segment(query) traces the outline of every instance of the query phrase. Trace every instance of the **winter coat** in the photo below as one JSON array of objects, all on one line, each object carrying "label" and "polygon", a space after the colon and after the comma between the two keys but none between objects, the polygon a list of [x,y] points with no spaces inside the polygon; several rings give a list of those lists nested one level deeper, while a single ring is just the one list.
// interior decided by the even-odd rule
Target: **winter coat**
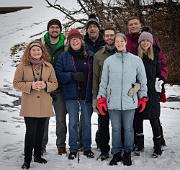
[{"label": "winter coat", "polygon": [[59,41],[55,44],[51,44],[49,36],[49,33],[48,32],[44,35],[45,36],[41,38],[42,43],[43,43],[48,51],[48,52],[50,56],[50,63],[55,67],[57,60],[58,56],[64,51],[64,43],[65,37],[61,32],[59,36]]},{"label": "winter coat", "polygon": [[[140,34],[133,35],[133,34],[128,33],[126,34],[127,40],[127,46],[126,46],[129,52],[132,52],[130,53],[136,54],[138,43],[138,41]],[[165,55],[161,49],[160,50],[159,57],[161,65],[161,71],[160,76],[165,80],[167,79],[168,75],[168,70],[167,59]],[[159,44],[155,38],[154,41],[154,46],[158,47],[159,48],[160,48]]]},{"label": "winter coat", "polygon": [[[105,45],[104,47],[97,51],[94,56],[93,67],[93,99],[96,99],[98,94],[100,81],[101,81],[101,77],[103,68],[103,66],[105,59],[109,57],[111,55],[112,55],[106,48]],[[113,54],[115,53],[115,50],[113,50]]]},{"label": "winter coat", "polygon": [[95,54],[95,53],[105,45],[105,42],[101,33],[100,32],[98,39],[94,42],[90,40],[92,39],[89,39],[89,36],[87,32],[85,36],[84,35],[84,40],[86,48]]},{"label": "winter coat", "polygon": [[30,64],[26,65],[21,62],[17,67],[14,78],[13,83],[14,88],[22,92],[20,116],[29,117],[40,117],[38,118],[45,117],[50,117],[54,115],[52,107],[52,99],[50,95],[50,92],[54,91],[57,87],[58,85],[57,81],[53,67],[50,63],[46,62],[43,63],[42,68],[42,81],[45,81],[47,86],[46,89],[41,90],[39,91],[32,89],[32,82],[34,81],[34,77],[32,67]]},{"label": "winter coat", "polygon": [[[78,83],[74,80],[72,78],[72,73],[76,72],[77,71],[76,69],[75,62],[73,57],[69,51],[66,51],[60,55],[56,64],[55,69],[58,81],[61,83],[62,88],[64,95],[64,99],[67,100],[79,100],[79,93],[81,93],[81,92],[78,87]],[[87,62],[84,62],[84,66],[88,73],[86,88],[85,101],[88,102],[92,102],[92,75],[93,53],[89,51],[87,51],[88,55]]]},{"label": "winter coat", "polygon": [[137,108],[137,103],[138,99],[136,93],[135,95],[130,97],[128,96],[128,92],[132,87],[133,83],[138,81],[141,85],[141,87],[138,93],[138,97],[140,98],[148,96],[147,95],[147,86],[146,84],[147,82],[145,70],[143,63],[140,57],[134,55],[128,52],[129,53],[116,53],[113,55],[107,58],[104,62],[101,80],[98,96],[97,98],[100,98],[101,96],[106,98],[107,100],[108,109],[113,110],[128,110]]},{"label": "winter coat", "polygon": [[148,101],[146,107],[144,111],[140,113],[138,113],[138,116],[140,116],[144,119],[150,119],[159,118],[160,114],[160,100],[159,93],[155,91],[155,81],[156,77],[159,77],[160,73],[160,66],[159,55],[160,51],[158,47],[153,46],[154,56],[154,60],[149,59],[145,54],[142,59],[145,67],[147,79],[148,95],[149,100]]}]

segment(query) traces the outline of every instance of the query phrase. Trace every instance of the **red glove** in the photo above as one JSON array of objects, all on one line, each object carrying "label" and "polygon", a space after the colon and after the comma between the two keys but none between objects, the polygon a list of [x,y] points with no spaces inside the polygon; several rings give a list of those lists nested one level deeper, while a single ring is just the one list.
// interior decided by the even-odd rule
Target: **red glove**
[{"label": "red glove", "polygon": [[159,92],[160,100],[161,102],[165,103],[167,101],[165,92],[161,92],[160,94]]},{"label": "red glove", "polygon": [[100,115],[105,116],[106,113],[108,109],[106,99],[105,97],[100,97],[102,98],[97,99],[98,109]]},{"label": "red glove", "polygon": [[143,112],[146,106],[148,99],[149,98],[144,97],[138,100],[138,106],[140,114],[142,112]]}]

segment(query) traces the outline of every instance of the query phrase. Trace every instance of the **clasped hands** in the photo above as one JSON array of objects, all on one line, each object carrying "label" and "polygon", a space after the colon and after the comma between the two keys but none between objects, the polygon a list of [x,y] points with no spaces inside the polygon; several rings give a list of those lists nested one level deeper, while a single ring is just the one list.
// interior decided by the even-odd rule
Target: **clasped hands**
[{"label": "clasped hands", "polygon": [[39,91],[42,89],[45,89],[46,87],[46,83],[43,81],[38,81],[34,82],[33,80],[32,85],[32,89]]}]

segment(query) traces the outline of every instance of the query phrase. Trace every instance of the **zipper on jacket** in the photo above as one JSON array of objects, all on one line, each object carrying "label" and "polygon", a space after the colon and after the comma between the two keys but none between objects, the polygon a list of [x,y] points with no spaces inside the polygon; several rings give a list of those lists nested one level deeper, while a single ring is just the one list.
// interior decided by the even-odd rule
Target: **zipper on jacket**
[{"label": "zipper on jacket", "polygon": [[112,89],[110,88],[109,96],[108,101],[108,103],[110,103],[111,93],[112,93]]},{"label": "zipper on jacket", "polygon": [[134,104],[135,102],[134,96],[133,95],[132,97]]},{"label": "zipper on jacket", "polygon": [[86,103],[88,92],[88,87],[90,79],[90,59],[91,59],[89,55],[88,57],[88,62],[87,60],[88,64],[88,78],[86,88],[86,94],[84,102],[84,105]]},{"label": "zipper on jacket", "polygon": [[123,51],[121,55],[122,55],[122,71],[121,84],[121,111],[123,107],[122,106],[122,100],[123,86],[123,76],[124,64],[124,60]]}]

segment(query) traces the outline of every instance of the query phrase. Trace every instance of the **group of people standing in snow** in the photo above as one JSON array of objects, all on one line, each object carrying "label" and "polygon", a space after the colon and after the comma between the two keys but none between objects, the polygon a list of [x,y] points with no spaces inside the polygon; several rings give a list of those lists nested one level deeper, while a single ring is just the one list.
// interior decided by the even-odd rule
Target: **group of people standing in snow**
[{"label": "group of people standing in snow", "polygon": [[69,150],[68,159],[72,160],[76,158],[79,150],[82,149],[84,155],[88,158],[94,158],[94,154],[91,147],[91,118],[93,111],[98,113],[98,127],[95,140],[100,151],[99,157],[102,161],[108,159],[110,155],[110,140],[109,123],[111,120],[112,130],[112,145],[111,152],[113,156],[108,165],[117,165],[121,160],[124,165],[128,166],[132,165],[131,154],[133,151],[137,156],[144,148],[143,119],[148,119],[151,125],[153,134],[154,150],[152,156],[157,157],[162,154],[162,146],[166,145],[160,120],[160,101],[166,102],[164,86],[168,74],[166,58],[159,45],[146,26],[143,30],[139,18],[135,16],[129,18],[127,24],[128,32],[126,35],[118,32],[111,26],[106,27],[102,32],[100,28],[99,22],[95,15],[91,13],[86,25],[86,34],[84,37],[78,29],[71,29],[66,38],[62,33],[61,21],[54,19],[50,20],[47,25],[47,31],[41,39],[35,40],[28,45],[24,53],[21,61],[16,70],[13,82],[14,87],[22,92],[21,108],[20,115],[24,117],[26,128],[24,150],[24,162],[22,166],[23,169],[29,169],[32,158],[32,153],[34,149],[34,161],[40,163],[47,163],[46,159],[42,158],[42,154],[46,152],[46,146],[48,142],[48,134],[49,120],[54,110],[56,118],[56,143],[58,155],[66,154],[66,135],[67,131],[66,120],[66,114],[69,114],[68,128],[69,132]]}]

